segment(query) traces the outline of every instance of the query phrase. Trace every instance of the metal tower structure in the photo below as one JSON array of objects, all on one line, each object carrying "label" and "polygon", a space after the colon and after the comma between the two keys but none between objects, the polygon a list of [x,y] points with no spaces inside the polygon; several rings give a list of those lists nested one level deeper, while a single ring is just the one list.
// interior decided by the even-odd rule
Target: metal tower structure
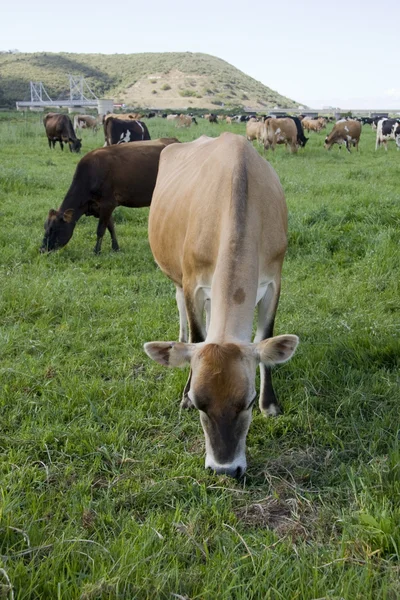
[{"label": "metal tower structure", "polygon": [[[82,102],[87,102],[93,99],[97,100],[97,97],[91,89],[85,80],[84,76],[75,76],[69,73],[70,97],[71,102],[77,101]],[[87,97],[89,94],[90,98]]]},{"label": "metal tower structure", "polygon": [[43,103],[47,101],[52,101],[44,87],[42,82],[35,82],[31,81],[30,86],[31,102],[34,103],[38,102]]},{"label": "metal tower structure", "polygon": [[84,76],[76,76],[69,74],[69,98],[65,99],[52,100],[46,90],[42,82],[30,81],[30,96],[31,98],[29,102],[22,101],[15,102],[18,109],[23,108],[65,107],[76,107],[85,106],[94,108],[98,106],[98,99],[85,80]]}]

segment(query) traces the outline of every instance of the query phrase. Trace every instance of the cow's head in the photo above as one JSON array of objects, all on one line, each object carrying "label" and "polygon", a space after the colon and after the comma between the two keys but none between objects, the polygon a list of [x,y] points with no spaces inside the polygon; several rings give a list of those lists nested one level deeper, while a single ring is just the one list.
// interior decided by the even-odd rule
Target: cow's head
[{"label": "cow's head", "polygon": [[45,233],[40,251],[43,252],[55,250],[66,245],[71,237],[75,226],[75,221],[73,217],[74,209],[68,209],[62,212],[51,209],[46,220],[44,225]]},{"label": "cow's head", "polygon": [[298,137],[298,144],[299,146],[304,148],[305,147],[307,142],[309,139],[309,138],[303,135],[303,137],[302,138]]},{"label": "cow's head", "polygon": [[82,139],[78,138],[73,139],[69,139],[68,143],[69,145],[70,151],[73,152],[79,153],[82,146]]},{"label": "cow's head", "polygon": [[331,140],[330,142],[329,137],[328,135],[325,139],[324,146],[325,149],[330,150],[332,145]]},{"label": "cow's head", "polygon": [[247,466],[245,450],[246,438],[252,416],[251,409],[256,397],[255,382],[256,367],[261,362],[268,366],[285,362],[291,358],[298,343],[297,335],[281,335],[258,343],[240,344],[229,343],[221,344],[201,343],[197,344],[168,342],[149,342],[143,346],[149,357],[164,366],[175,367],[190,364],[191,370],[191,378],[189,398],[195,407],[199,410],[201,423],[205,434],[206,452],[205,467],[235,477],[241,477]]}]

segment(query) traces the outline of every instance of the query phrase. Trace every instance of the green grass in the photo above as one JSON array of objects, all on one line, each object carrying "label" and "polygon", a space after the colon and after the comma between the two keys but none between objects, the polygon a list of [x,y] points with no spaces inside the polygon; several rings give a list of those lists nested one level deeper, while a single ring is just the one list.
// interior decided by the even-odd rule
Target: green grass
[{"label": "green grass", "polygon": [[[160,368],[143,354],[143,342],[158,339],[178,339],[178,319],[173,286],[154,265],[147,240],[147,209],[118,209],[115,214],[121,253],[113,253],[106,235],[101,256],[94,256],[96,219],[82,217],[69,244],[58,253],[39,255],[47,210],[60,206],[80,156],[48,148],[40,115],[6,114],[0,120],[0,320],[0,597],[11,598],[10,581],[16,599],[96,599],[285,600],[396,600],[400,597],[399,290],[399,236],[398,153],[391,146],[388,153],[374,151],[374,132],[364,126],[359,153],[323,149],[324,134],[313,134],[305,150],[291,156],[281,147],[268,157],[280,176],[289,206],[289,248],[284,268],[282,293],[275,333],[297,333],[302,341],[293,360],[274,372],[275,387],[286,412],[277,419],[264,419],[256,409],[247,440],[249,470],[241,483],[204,471],[204,439],[197,412],[179,412],[179,398],[188,373]],[[205,133],[216,136],[225,129],[244,134],[244,125],[213,125],[199,119],[199,126],[181,131],[162,119],[147,122],[152,137],[174,135],[186,141]],[[83,151],[103,145],[102,133],[83,132]]]}]

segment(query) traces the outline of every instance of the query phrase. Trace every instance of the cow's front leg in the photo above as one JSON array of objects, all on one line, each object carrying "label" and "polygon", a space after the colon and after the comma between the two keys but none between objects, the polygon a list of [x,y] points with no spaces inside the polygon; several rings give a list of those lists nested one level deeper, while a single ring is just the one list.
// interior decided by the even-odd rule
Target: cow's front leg
[{"label": "cow's front leg", "polygon": [[180,328],[179,331],[179,342],[188,342],[188,328],[187,319],[186,308],[183,290],[180,286],[176,286],[176,299],[179,315]]},{"label": "cow's front leg", "polygon": [[[279,300],[280,290],[280,282],[275,283],[270,283],[263,298],[261,300],[258,307],[258,323],[255,341],[258,342],[273,336],[274,320]],[[260,384],[259,407],[261,412],[266,416],[275,416],[283,412],[282,411],[275,394],[272,382],[271,368],[260,362]]]},{"label": "cow's front leg", "polygon": [[[203,292],[199,291],[195,294],[191,288],[187,289],[184,285],[183,293],[186,310],[186,314],[189,325],[189,343],[199,343],[204,341],[205,337],[205,333],[203,323],[204,297]],[[191,383],[191,370],[188,379],[184,389],[183,395],[181,403],[181,408],[192,408],[193,404],[188,395]]]}]

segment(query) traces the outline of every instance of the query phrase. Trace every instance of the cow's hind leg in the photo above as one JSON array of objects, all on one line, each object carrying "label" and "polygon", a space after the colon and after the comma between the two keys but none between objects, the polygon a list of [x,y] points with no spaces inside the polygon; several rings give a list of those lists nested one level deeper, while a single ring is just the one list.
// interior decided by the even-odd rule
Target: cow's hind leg
[{"label": "cow's hind leg", "polygon": [[[272,282],[268,287],[258,306],[258,323],[255,341],[258,342],[273,336],[273,332],[275,316],[279,300],[280,290],[280,282]],[[271,368],[260,362],[260,384],[259,407],[261,412],[266,416],[275,416],[281,413],[282,411],[275,394],[272,382]]]},{"label": "cow's hind leg", "polygon": [[112,215],[113,208],[112,206],[111,210],[100,210],[100,212],[96,214],[97,210],[95,212],[94,216],[99,216],[99,221],[97,229],[97,239],[94,251],[98,255],[101,251],[102,242],[105,234],[106,229],[108,229],[110,233],[112,241],[112,249],[118,252],[119,247],[115,233],[115,229],[114,222],[111,215]]},{"label": "cow's hind leg", "polygon": [[[187,317],[189,324],[189,339],[190,343],[199,343],[205,340],[205,333],[203,323],[203,313],[205,300],[203,292],[199,291],[196,295],[190,288],[189,292],[185,287],[183,291]],[[191,370],[185,386],[181,403],[181,408],[192,408],[193,404],[189,398],[188,394],[190,389],[191,379]]]},{"label": "cow's hind leg", "polygon": [[120,250],[115,231],[115,226],[114,221],[112,216],[110,216],[107,226],[107,228],[111,236],[112,246],[112,250],[116,251]]}]

